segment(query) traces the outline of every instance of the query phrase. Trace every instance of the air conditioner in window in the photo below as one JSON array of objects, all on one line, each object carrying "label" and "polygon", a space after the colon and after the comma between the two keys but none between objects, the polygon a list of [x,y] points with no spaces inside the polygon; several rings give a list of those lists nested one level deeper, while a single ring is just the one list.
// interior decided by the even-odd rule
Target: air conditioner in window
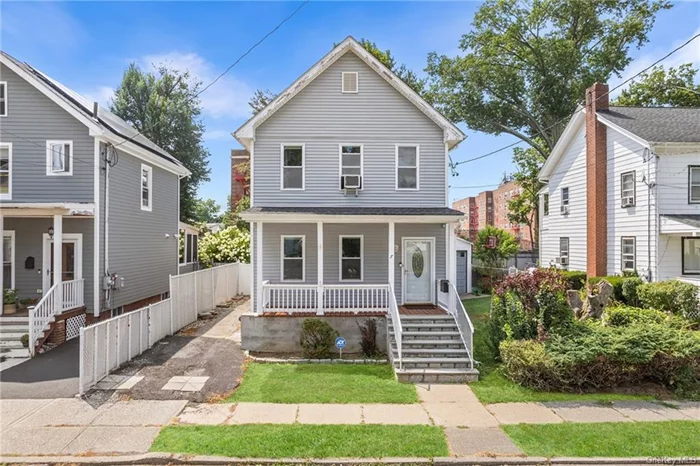
[{"label": "air conditioner in window", "polygon": [[623,197],[622,200],[622,207],[629,207],[634,205],[634,198],[632,197]]},{"label": "air conditioner in window", "polygon": [[568,204],[566,205],[561,205],[561,213],[564,214],[569,214],[569,206]]},{"label": "air conditioner in window", "polygon": [[362,183],[362,179],[361,175],[342,175],[342,184],[346,194],[350,190],[354,190],[356,196],[357,196]]},{"label": "air conditioner in window", "polygon": [[565,266],[569,265],[568,264],[568,257],[560,257],[560,265]]}]

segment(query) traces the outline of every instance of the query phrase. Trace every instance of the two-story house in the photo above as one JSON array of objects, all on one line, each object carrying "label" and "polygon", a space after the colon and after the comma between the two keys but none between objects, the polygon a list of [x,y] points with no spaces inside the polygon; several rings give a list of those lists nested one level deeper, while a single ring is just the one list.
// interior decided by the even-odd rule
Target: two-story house
[{"label": "two-story house", "polygon": [[[464,134],[352,38],[346,38],[233,134],[249,153],[251,162],[251,207],[242,217],[251,222],[253,284],[252,315],[244,316],[242,324],[243,348],[260,352],[298,351],[301,318],[316,315],[330,320],[349,344],[345,351],[358,351],[360,338],[357,330],[358,315],[388,316],[392,348],[387,350],[406,379],[423,380],[425,368],[435,368],[429,379],[473,376],[470,324],[455,290],[455,226],[464,214],[448,207],[448,152],[465,138]],[[430,335],[433,330],[444,330],[444,341],[433,342],[442,335]]]},{"label": "two-story house", "polygon": [[172,156],[140,134],[120,118],[86,99],[29,65],[0,52],[0,230],[3,236],[3,246],[0,250],[0,289],[16,289],[20,303],[29,307],[24,312],[0,317],[0,324],[7,326],[0,333],[4,350],[14,348],[23,334],[30,335],[29,348],[32,353],[48,338],[54,343],[75,337],[84,323],[137,308],[146,303],[156,300],[169,291],[169,276],[178,274],[179,192],[180,179],[190,172]]},{"label": "two-story house", "polygon": [[548,184],[541,192],[541,210],[540,259],[542,265],[557,264],[572,270],[586,270],[589,276],[620,275],[624,272],[635,271],[650,280],[657,281],[676,278],[700,284],[700,108],[646,108],[609,106],[607,85],[597,84],[586,91],[586,105],[573,116],[540,173],[540,178]]}]

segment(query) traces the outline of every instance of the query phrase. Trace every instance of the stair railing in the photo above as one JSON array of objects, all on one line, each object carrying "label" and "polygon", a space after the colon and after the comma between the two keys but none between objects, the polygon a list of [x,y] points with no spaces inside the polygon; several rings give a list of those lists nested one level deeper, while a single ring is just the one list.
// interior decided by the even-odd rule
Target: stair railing
[{"label": "stair railing", "polygon": [[[393,284],[389,283],[388,301],[389,307],[389,313],[396,343],[399,367],[399,369],[402,369],[402,325],[394,291]],[[387,351],[393,360],[392,349],[390,343],[390,338],[388,338],[389,346],[388,344]]]},{"label": "stair railing", "polygon": [[50,323],[54,316],[59,312],[59,308],[56,304],[57,295],[56,291],[61,282],[53,285],[41,299],[36,306],[29,308],[29,349],[31,357],[35,356],[36,346],[39,338]]},{"label": "stair railing", "polygon": [[470,318],[466,311],[457,291],[454,284],[450,282],[448,295],[449,311],[453,316],[458,327],[460,334],[462,340],[468,353],[470,362],[470,368],[474,369],[473,346],[473,340],[474,328]]}]

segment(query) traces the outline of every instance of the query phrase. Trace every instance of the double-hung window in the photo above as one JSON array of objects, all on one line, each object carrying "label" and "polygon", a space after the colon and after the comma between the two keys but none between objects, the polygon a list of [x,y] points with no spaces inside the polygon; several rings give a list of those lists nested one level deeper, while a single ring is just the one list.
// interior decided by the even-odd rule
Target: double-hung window
[{"label": "double-hung window", "polygon": [[3,81],[4,82],[0,82],[0,117],[8,116],[8,108],[7,83]]},{"label": "double-hung window", "polygon": [[14,231],[5,231],[2,235],[3,258],[2,262],[3,272],[3,289],[13,289],[15,286],[15,279],[14,275],[15,267],[14,262],[15,240]]},{"label": "double-hung window", "polygon": [[568,265],[569,253],[569,237],[560,237],[560,250],[559,254],[560,260],[561,265],[566,266]]},{"label": "double-hung window", "polygon": [[286,190],[301,190],[305,189],[304,172],[304,158],[305,146],[302,144],[288,144],[282,146],[282,158],[281,162],[282,166],[282,172],[281,189]]},{"label": "double-hung window", "polygon": [[285,235],[281,237],[281,251],[282,255],[281,274],[282,281],[305,281],[305,267],[304,263],[305,257],[305,236],[287,236]]},{"label": "double-hung window", "polygon": [[64,141],[50,140],[46,142],[47,176],[68,176],[72,175],[73,161],[73,141]]},{"label": "double-hung window", "polygon": [[635,206],[636,200],[635,177],[635,171],[627,172],[621,175],[621,205],[623,208]]},{"label": "double-hung window", "polygon": [[346,236],[340,235],[340,281],[363,281],[363,236]]},{"label": "double-hung window", "polygon": [[544,193],[543,196],[543,215],[545,216],[549,215],[549,195],[548,193]]},{"label": "double-hung window", "polygon": [[700,166],[688,166],[689,176],[689,184],[688,188],[689,196],[689,203],[700,203]]},{"label": "double-hung window", "polygon": [[682,273],[685,275],[700,275],[700,237],[684,237],[682,240]]},{"label": "double-hung window", "polygon": [[561,189],[561,214],[564,215],[569,214],[570,210],[569,188],[567,187]]},{"label": "double-hung window", "polygon": [[636,237],[621,237],[621,261],[622,271],[632,271],[636,270]]},{"label": "double-hung window", "polygon": [[355,175],[359,176],[360,185],[360,189],[362,188],[363,156],[363,145],[340,145],[340,165],[341,163],[340,171],[341,175],[340,180],[340,189],[345,189],[345,175]]},{"label": "double-hung window", "polygon": [[152,211],[153,193],[153,184],[152,167],[151,167],[142,163],[141,168],[141,210],[148,211]]},{"label": "double-hung window", "polygon": [[12,147],[11,143],[0,143],[0,199],[12,199]]},{"label": "double-hung window", "polygon": [[420,157],[418,145],[396,145],[396,190],[419,190],[419,159]]}]

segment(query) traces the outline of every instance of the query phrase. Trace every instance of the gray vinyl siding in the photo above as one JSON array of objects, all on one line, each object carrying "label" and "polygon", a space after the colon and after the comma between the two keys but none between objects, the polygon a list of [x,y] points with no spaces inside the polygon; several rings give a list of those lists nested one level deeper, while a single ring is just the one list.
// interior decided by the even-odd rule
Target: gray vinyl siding
[{"label": "gray vinyl siding", "polygon": [[[356,283],[367,284],[388,284],[388,257],[387,253],[388,237],[388,224],[324,224],[324,284],[352,284]],[[362,282],[347,281],[343,283],[340,279],[340,235],[363,235],[363,258],[364,276]]]},{"label": "gray vinyl siding", "polygon": [[[254,206],[320,206],[324,205],[442,207],[446,206],[446,163],[443,130],[353,53],[349,51],[257,128],[253,160]],[[358,196],[345,196],[339,188],[340,159],[339,144],[363,144],[363,189]],[[397,191],[395,175],[395,144],[418,144],[420,148],[420,191]],[[300,143],[305,144],[305,191],[281,191],[281,144]],[[359,92],[355,94],[341,94],[341,74],[345,71],[359,72]]]},{"label": "gray vinyl siding", "polygon": [[[0,142],[12,142],[12,199],[6,202],[94,202],[94,143],[87,127],[22,78],[4,66],[0,65],[0,81],[7,81],[8,116],[0,118]],[[73,174],[69,176],[46,176],[46,140],[71,140],[73,144]]]},{"label": "gray vinyl siding", "polygon": [[[124,277],[124,288],[114,292],[111,302],[107,307],[112,309],[119,306],[125,305],[169,291],[169,275],[178,275],[178,176],[134,157],[123,151],[119,151],[119,160],[116,166],[109,168],[109,272]],[[141,211],[141,163],[151,166],[153,171],[153,211]],[[100,186],[101,224],[101,234],[104,235],[104,224],[105,218],[104,171],[101,170]],[[103,263],[100,263],[100,276],[104,273]],[[104,256],[104,244],[101,244],[101,255]]]},{"label": "gray vinyl siding", "polygon": [[316,238],[317,232],[317,228],[316,224],[276,224],[271,223],[263,225],[263,281],[268,280],[274,284],[284,283],[281,280],[281,235],[305,235],[304,254],[305,280],[302,282],[292,282],[298,284],[317,284],[317,243]]},{"label": "gray vinyl siding", "polygon": [[[6,217],[4,221],[4,231],[15,231],[15,287],[18,291],[20,299],[40,299],[43,294],[43,278],[46,271],[43,268],[43,236],[53,224],[53,218],[28,218]],[[82,276],[85,280],[84,287],[84,301],[89,314],[93,312],[94,282],[93,275],[94,243],[93,226],[95,221],[91,218],[71,218],[63,217],[63,234],[78,233],[82,234]],[[34,257],[34,269],[25,268],[26,259],[30,257]]]}]

